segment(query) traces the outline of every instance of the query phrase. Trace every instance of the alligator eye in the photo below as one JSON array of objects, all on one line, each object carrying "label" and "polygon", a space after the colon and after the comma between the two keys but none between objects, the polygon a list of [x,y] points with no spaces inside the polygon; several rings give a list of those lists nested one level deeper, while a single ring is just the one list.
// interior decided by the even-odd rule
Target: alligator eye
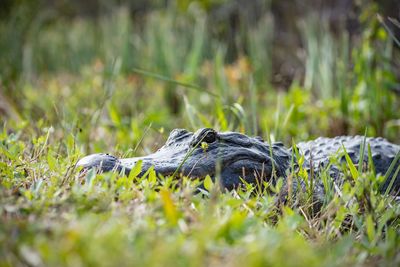
[{"label": "alligator eye", "polygon": [[217,135],[215,131],[208,131],[202,139],[202,141],[208,143],[212,143],[216,141],[217,137]]},{"label": "alligator eye", "polygon": [[190,145],[193,147],[197,147],[198,146],[202,143],[210,144],[214,142],[218,139],[218,135],[217,132],[212,129],[208,128],[204,128],[196,132]]}]

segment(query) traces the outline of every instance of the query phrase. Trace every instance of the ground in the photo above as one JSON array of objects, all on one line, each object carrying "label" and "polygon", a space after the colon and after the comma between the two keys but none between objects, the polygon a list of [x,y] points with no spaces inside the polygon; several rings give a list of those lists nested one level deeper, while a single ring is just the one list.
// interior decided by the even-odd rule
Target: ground
[{"label": "ground", "polygon": [[[278,204],[276,194],[261,193],[250,186],[240,191],[221,192],[208,178],[204,178],[208,192],[192,194],[198,182],[182,177],[158,177],[152,172],[139,178],[134,170],[128,177],[114,173],[82,175],[74,166],[79,158],[90,153],[106,152],[123,157],[147,154],[154,151],[164,143],[171,129],[180,128],[195,130],[201,127],[213,127],[222,131],[233,130],[252,135],[260,135],[267,141],[283,141],[286,146],[319,136],[333,136],[341,134],[382,136],[396,143],[400,142],[398,82],[396,64],[399,48],[389,29],[378,20],[372,4],[364,7],[360,33],[354,41],[332,34],[323,27],[303,32],[305,45],[302,50],[304,70],[295,75],[293,82],[276,85],[269,80],[275,71],[270,70],[271,42],[262,25],[269,21],[268,15],[249,31],[245,31],[237,57],[228,58],[226,44],[210,35],[205,13],[192,4],[185,14],[172,9],[150,11],[139,28],[134,28],[127,8],[117,8],[109,15],[96,20],[80,18],[45,21],[45,14],[25,25],[30,30],[23,30],[24,8],[13,13],[14,17],[0,21],[0,55],[3,68],[0,72],[0,229],[0,266],[206,266],[396,266],[400,264],[399,205],[391,196],[378,193],[379,185],[386,178],[370,169],[363,170],[349,162],[341,166],[348,180],[339,193],[327,193],[321,211],[314,211],[309,191],[303,193],[294,201]],[[294,176],[310,184],[311,179],[330,179],[324,173],[311,177],[301,170]],[[282,187],[279,182],[272,190],[278,194]]]}]

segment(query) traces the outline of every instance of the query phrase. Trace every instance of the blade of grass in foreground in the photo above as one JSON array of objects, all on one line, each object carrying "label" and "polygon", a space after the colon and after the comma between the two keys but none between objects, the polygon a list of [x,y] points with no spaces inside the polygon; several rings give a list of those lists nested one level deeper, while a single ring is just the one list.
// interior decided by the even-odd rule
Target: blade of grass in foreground
[{"label": "blade of grass in foreground", "polygon": [[346,149],[342,143],[342,146],[345,154],[345,158],[348,165],[349,166],[352,178],[355,180],[358,178],[359,174],[359,173],[355,167],[355,166],[350,157],[349,154],[348,154]]},{"label": "blade of grass in foreground", "polygon": [[374,176],[376,176],[376,173],[374,163],[372,157],[372,153],[370,144],[368,144],[368,165],[371,171],[373,172]]},{"label": "blade of grass in foreground", "polygon": [[220,97],[219,95],[209,91],[197,85],[181,82],[165,76],[155,73],[139,69],[135,68],[133,68],[132,71],[139,74],[153,78],[161,80],[167,82],[184,87],[190,89],[196,90],[197,91],[204,92],[215,97]]},{"label": "blade of grass in foreground", "polygon": [[[377,16],[378,20],[383,26],[387,32],[396,44],[400,47],[400,41],[396,36],[396,35],[385,22],[381,15],[378,14]],[[391,19],[388,20],[390,21],[397,26],[398,26],[395,20]]]},{"label": "blade of grass in foreground", "polygon": [[[396,164],[400,158],[400,151],[399,151],[394,159],[390,165],[388,170],[387,171],[385,175],[384,183],[382,185],[389,179],[390,174],[393,170]],[[391,180],[385,192],[385,197],[390,192],[391,188],[393,185],[400,168],[400,164],[396,171],[394,175],[393,175]]]},{"label": "blade of grass in foreground", "polygon": [[367,129],[366,129],[364,134],[363,141],[360,147],[359,157],[358,168],[358,173],[361,174],[363,170],[364,159],[364,155],[365,151],[366,141]]}]

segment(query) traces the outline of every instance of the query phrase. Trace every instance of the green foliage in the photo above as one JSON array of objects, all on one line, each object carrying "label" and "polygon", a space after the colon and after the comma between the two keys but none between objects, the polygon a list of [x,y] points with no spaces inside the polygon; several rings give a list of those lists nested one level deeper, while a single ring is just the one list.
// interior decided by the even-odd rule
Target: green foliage
[{"label": "green foliage", "polygon": [[[210,176],[192,180],[180,176],[178,171],[170,177],[158,177],[152,168],[141,176],[142,162],[138,163],[128,176],[116,173],[82,175],[74,164],[86,153],[107,152],[123,157],[147,154],[161,146],[171,129],[208,127],[263,135],[268,142],[282,140],[290,147],[292,140],[299,141],[321,135],[354,134],[381,135],[399,143],[399,99],[392,88],[398,83],[389,58],[395,54],[391,40],[374,15],[374,6],[366,7],[362,15],[362,34],[357,42],[352,43],[347,35],[333,36],[324,25],[311,18],[301,28],[305,46],[305,79],[296,78],[287,90],[278,90],[271,83],[273,30],[271,14],[267,14],[251,27],[241,28],[240,54],[236,60],[228,62],[228,43],[213,36],[207,10],[225,1],[179,1],[165,9],[153,10],[144,16],[141,24],[133,20],[125,7],[113,7],[110,14],[94,19],[58,19],[45,12],[30,13],[35,5],[18,5],[7,20],[0,22],[0,114],[1,118],[0,145],[0,266],[34,265],[71,266],[87,265],[100,266],[130,265],[143,266],[351,266],[359,265],[395,266],[400,264],[399,205],[389,194],[379,195],[380,187],[390,174],[375,174],[372,164],[367,170],[352,163],[345,151],[332,158],[330,165],[319,173],[309,174],[302,166],[303,159],[294,148],[300,168],[296,169],[293,162],[288,182],[306,184],[305,192],[290,192],[287,203],[280,203],[276,195],[260,191],[259,187],[247,184],[245,190],[222,193]],[[325,189],[320,212],[316,212],[313,193],[315,179],[321,179]],[[329,167],[333,164],[341,168],[347,180],[339,189],[329,176]],[[267,190],[279,194],[284,190],[283,179],[279,179],[275,186],[266,183]],[[3,101],[19,112],[17,117],[3,115]],[[198,194],[192,192],[202,181],[206,190]],[[368,162],[372,159],[369,147],[362,147],[368,150]],[[339,158],[344,155],[347,163],[341,164]]]},{"label": "green foliage", "polygon": [[[191,194],[198,182],[182,178],[173,180],[166,177],[156,177],[153,170],[139,178],[140,162],[129,177],[114,173],[81,175],[73,166],[81,152],[68,155],[63,151],[71,148],[68,140],[57,138],[53,129],[43,130],[32,138],[32,145],[24,145],[22,129],[17,135],[2,133],[1,195],[0,258],[2,265],[28,264],[35,265],[132,265],[195,266],[207,264],[237,266],[247,265],[252,266],[266,265],[277,266],[338,266],[370,263],[388,265],[399,264],[398,249],[400,242],[397,232],[400,207],[391,197],[379,195],[376,177],[372,172],[359,173],[359,178],[332,195],[326,202],[318,215],[312,213],[311,199],[299,192],[297,205],[284,206],[280,209],[275,205],[276,197],[264,194],[254,194],[253,189],[228,193],[219,193],[213,189],[213,181],[206,177],[206,188],[214,192],[208,197]],[[299,171],[300,179],[307,180],[306,173]]]}]

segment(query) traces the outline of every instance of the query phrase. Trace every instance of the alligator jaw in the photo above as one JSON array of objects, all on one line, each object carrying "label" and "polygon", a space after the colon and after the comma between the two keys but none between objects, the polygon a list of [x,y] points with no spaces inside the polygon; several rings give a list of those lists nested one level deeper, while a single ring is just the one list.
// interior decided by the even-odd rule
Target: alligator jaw
[{"label": "alligator jaw", "polygon": [[98,153],[100,154],[94,154],[84,157],[77,162],[76,167],[82,167],[83,170],[95,169],[99,172],[108,172],[112,171],[123,172],[128,175],[138,162],[142,160],[142,167],[140,173],[137,175],[141,176],[142,175],[153,166],[156,173],[165,176],[172,175],[179,167],[176,162],[172,163],[173,164],[163,161],[157,161],[153,154],[148,156],[142,157],[136,157],[132,158],[120,159],[108,154]]},{"label": "alligator jaw", "polygon": [[95,169],[101,172],[107,172],[117,170],[121,170],[120,165],[120,161],[115,157],[108,154],[104,154],[102,153],[100,154],[94,154],[87,156],[84,157],[79,160],[76,165],[78,167],[82,167],[84,171],[85,170],[91,169]]},{"label": "alligator jaw", "polygon": [[[214,179],[216,170],[215,162],[209,165],[206,165],[198,159],[197,163],[189,160],[191,163],[181,162],[186,158],[172,160],[169,158],[164,158],[162,153],[158,152],[146,156],[130,158],[120,159],[108,154],[93,154],[80,159],[77,164],[85,170],[94,169],[99,172],[107,172],[111,171],[124,172],[127,176],[138,162],[142,161],[141,172],[137,175],[142,177],[152,166],[157,175],[168,176],[175,174],[181,174],[193,178],[204,178],[207,174]],[[234,155],[235,161],[226,161],[220,163],[225,167],[220,170],[222,179],[220,182],[222,187],[231,190],[242,184],[241,180],[243,179],[251,183],[255,183],[257,179],[271,176],[272,171],[270,166],[261,162],[256,163],[253,159],[249,158],[245,155]],[[207,154],[202,157],[207,157]],[[248,166],[246,169],[244,166]]]}]

